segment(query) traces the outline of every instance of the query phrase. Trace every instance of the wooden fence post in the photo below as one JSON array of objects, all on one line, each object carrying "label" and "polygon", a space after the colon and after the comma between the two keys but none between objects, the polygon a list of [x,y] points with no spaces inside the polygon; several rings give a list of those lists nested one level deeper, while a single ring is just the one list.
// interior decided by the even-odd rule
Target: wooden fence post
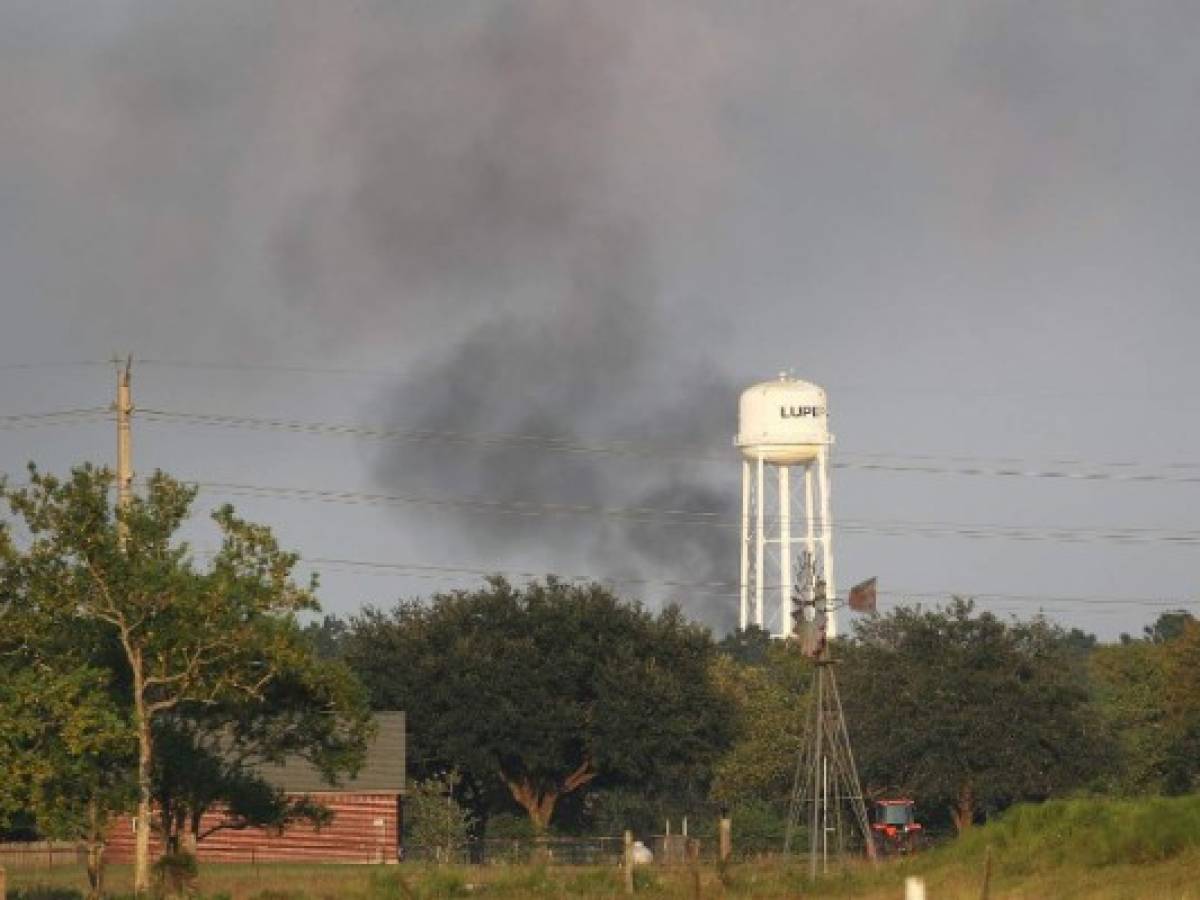
[{"label": "wooden fence post", "polygon": [[980,896],[982,900],[989,900],[990,896],[990,885],[992,873],[992,850],[991,845],[987,845],[985,854],[984,877]]},{"label": "wooden fence post", "polygon": [[719,829],[719,860],[724,863],[730,860],[732,853],[732,824],[731,819],[727,816],[720,818]]},{"label": "wooden fence post", "polygon": [[0,865],[0,900],[6,897],[6,873],[4,867]]},{"label": "wooden fence post", "polygon": [[634,864],[633,857],[633,838],[632,831],[626,830],[624,834],[624,888],[626,894],[634,894],[634,887],[633,868]]}]

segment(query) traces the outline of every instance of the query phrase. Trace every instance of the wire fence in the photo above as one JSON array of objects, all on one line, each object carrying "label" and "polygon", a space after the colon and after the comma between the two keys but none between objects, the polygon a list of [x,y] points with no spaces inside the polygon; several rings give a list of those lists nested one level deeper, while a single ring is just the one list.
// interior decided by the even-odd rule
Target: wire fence
[{"label": "wire fence", "polygon": [[[451,849],[414,845],[404,846],[401,861],[416,862],[432,862],[479,865],[518,865],[532,863],[568,866],[618,866],[624,855],[624,836],[588,837],[493,838],[473,840]],[[649,863],[660,865],[684,865],[704,858],[707,848],[704,842],[681,835],[650,835],[640,844],[650,854]]]},{"label": "wire fence", "polygon": [[0,842],[0,867],[10,870],[27,870],[46,869],[69,866],[83,866],[86,862],[86,851],[84,847],[71,842],[38,842]]}]

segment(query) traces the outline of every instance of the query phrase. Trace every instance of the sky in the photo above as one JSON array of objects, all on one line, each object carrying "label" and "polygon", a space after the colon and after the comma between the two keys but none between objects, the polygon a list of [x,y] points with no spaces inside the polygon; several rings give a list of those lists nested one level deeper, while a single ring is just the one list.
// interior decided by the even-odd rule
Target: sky
[{"label": "sky", "polygon": [[[722,634],[735,623],[740,463],[732,446],[739,390],[784,370],[826,387],[836,444],[832,494],[839,582],[878,576],[883,607],[966,595],[1002,615],[1044,615],[1109,639],[1140,629],[1167,608],[1197,608],[1200,398],[1196,159],[1200,159],[1200,9],[1188,2],[650,2],[172,2],[168,0],[9,0],[0,9],[0,470],[19,482],[29,459],[57,472],[84,460],[112,463],[116,438],[107,412],[26,421],[12,416],[105,408],[113,398],[113,354],[134,357],[134,456],[141,477],[158,468],[201,484],[200,511],[231,499],[245,515],[269,523],[321,578],[325,610],[338,614],[478,583],[482,572],[597,577],[653,608],[672,600]],[[201,551],[216,539],[200,515],[187,533]]]}]

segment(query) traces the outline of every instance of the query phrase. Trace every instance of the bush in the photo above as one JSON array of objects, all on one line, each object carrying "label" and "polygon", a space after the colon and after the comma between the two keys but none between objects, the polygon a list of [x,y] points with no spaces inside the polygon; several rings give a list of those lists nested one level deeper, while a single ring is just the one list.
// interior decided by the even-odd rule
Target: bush
[{"label": "bush", "polygon": [[528,816],[505,813],[501,813],[488,818],[486,822],[484,837],[490,840],[530,840],[536,835],[532,822]]},{"label": "bush", "polygon": [[187,852],[166,853],[154,863],[153,870],[162,891],[169,896],[189,895],[193,893],[198,873],[198,866],[195,856]]},{"label": "bush", "polygon": [[1095,867],[1122,864],[1140,864],[1165,860],[1200,845],[1200,795],[1175,798],[1156,797],[1131,800],[1075,799],[1014,806],[987,825],[969,830],[937,854],[937,858],[981,860],[990,845],[1009,871],[1026,872],[1061,866]]},{"label": "bush", "polygon": [[473,821],[471,815],[454,799],[453,792],[460,779],[456,773],[411,783],[405,805],[409,843],[417,852],[423,852],[439,863],[453,862],[457,852],[466,845]]},{"label": "bush", "polygon": [[776,805],[761,800],[746,800],[734,807],[731,812],[734,851],[740,856],[751,854],[779,852],[782,848],[785,836],[787,819],[786,812],[779,809]]}]

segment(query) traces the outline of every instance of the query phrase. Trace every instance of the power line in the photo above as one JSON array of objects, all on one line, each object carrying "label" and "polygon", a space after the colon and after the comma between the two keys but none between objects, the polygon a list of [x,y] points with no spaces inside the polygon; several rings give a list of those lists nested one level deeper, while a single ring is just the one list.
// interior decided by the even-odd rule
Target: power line
[{"label": "power line", "polygon": [[[734,454],[699,453],[622,441],[590,442],[568,437],[540,434],[493,432],[473,432],[427,429],[407,429],[380,425],[352,424],[185,412],[156,409],[142,409],[140,415],[153,423],[175,422],[190,425],[417,442],[433,442],[491,447],[504,446],[542,449],[553,452],[593,455],[607,455],[678,462],[729,463]],[[1175,472],[1129,471],[1133,462],[1091,463],[1088,469],[1071,469],[1020,468],[1007,465],[949,465],[918,462],[878,462],[879,455],[865,455],[861,459],[839,457],[831,463],[834,469],[970,476],[1036,478],[1073,481],[1200,484],[1200,475],[1182,475]],[[1193,468],[1200,464],[1178,462],[1167,464],[1174,470]],[[1123,471],[1101,471],[1102,467],[1119,468]]]},{"label": "power line", "polygon": [[412,377],[411,373],[400,370],[384,368],[324,366],[226,362],[212,362],[156,359],[152,358],[134,358],[134,364],[156,367],[189,370],[238,371],[252,371],[290,375],[300,374],[368,376],[382,378],[407,379]]},{"label": "power line", "polygon": [[74,424],[101,420],[111,412],[107,407],[89,407],[84,408],[35,413],[4,415],[0,417],[0,429],[10,430],[51,425]]},{"label": "power line", "polygon": [[[957,596],[982,601],[997,601],[1023,603],[1066,603],[1074,605],[1133,605],[1157,607],[1181,607],[1200,602],[1194,598],[1092,596],[1088,597],[1047,594],[1020,594],[995,592],[939,591],[892,589],[878,592],[884,596],[905,599],[927,599],[942,600]],[[396,572],[400,574],[427,573],[434,575],[464,575],[484,577],[497,574],[516,579],[534,579],[546,577],[548,572],[506,570],[502,567],[481,567],[477,565],[460,565],[360,560],[335,557],[302,557],[302,561],[310,565],[331,565],[349,568]],[[718,580],[704,581],[690,581],[626,577],[606,578],[583,574],[557,575],[562,581],[613,585],[656,586],[702,590],[706,592],[728,591],[730,597],[739,586],[736,582]]]},{"label": "power line", "polygon": [[6,363],[0,364],[0,371],[16,372],[21,371],[40,371],[48,369],[67,369],[90,368],[111,365],[111,361],[95,360],[87,360],[85,361],[54,361],[38,362]]},{"label": "power line", "polygon": [[698,461],[728,461],[728,457],[697,454],[681,455],[664,454],[662,450],[639,445],[618,443],[590,444],[567,438],[548,435],[495,432],[464,432],[428,429],[404,429],[378,425],[350,424],[178,412],[154,409],[140,409],[139,414],[151,422],[179,422],[184,424],[242,429],[261,430],[420,442],[441,442],[489,446],[500,445],[514,445],[542,447],[561,452],[592,454],[614,454]]},{"label": "power line", "polygon": [[[607,507],[585,504],[545,503],[533,501],[419,496],[310,488],[284,487],[225,482],[193,481],[193,485],[205,491],[236,496],[356,505],[381,506],[405,505],[468,512],[481,512],[524,517],[543,517],[569,515],[594,516],[638,524],[678,527],[713,527],[732,531],[741,527],[740,521],[723,519],[717,512],[655,507]],[[1147,544],[1160,543],[1182,546],[1200,545],[1200,531],[1175,531],[1146,528],[1114,528],[951,523],[910,520],[844,519],[834,525],[836,532],[888,536],[938,538],[947,537],[1076,543],[1100,541],[1127,544]],[[803,517],[795,521],[802,528]]]}]

